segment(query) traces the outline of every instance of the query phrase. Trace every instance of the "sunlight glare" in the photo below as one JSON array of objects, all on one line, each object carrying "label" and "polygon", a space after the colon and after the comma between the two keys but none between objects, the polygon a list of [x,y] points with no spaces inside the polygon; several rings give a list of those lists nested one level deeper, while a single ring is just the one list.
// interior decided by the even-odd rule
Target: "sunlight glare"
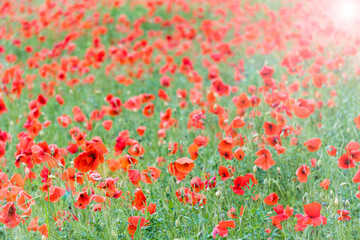
[{"label": "sunlight glare", "polygon": [[360,9],[359,4],[360,4],[358,1],[350,0],[340,0],[336,6],[336,10],[335,8],[336,16],[337,14],[336,20],[342,23],[350,23],[354,21],[355,21],[358,16],[357,15]]}]

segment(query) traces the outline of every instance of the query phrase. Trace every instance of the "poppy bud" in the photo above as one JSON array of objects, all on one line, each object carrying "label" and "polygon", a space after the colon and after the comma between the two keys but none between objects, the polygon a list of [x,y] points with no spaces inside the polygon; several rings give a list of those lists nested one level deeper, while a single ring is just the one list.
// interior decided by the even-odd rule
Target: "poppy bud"
[{"label": "poppy bud", "polygon": [[337,206],[338,204],[338,199],[336,198],[335,197],[334,204],[335,205]]},{"label": "poppy bud", "polygon": [[280,173],[281,171],[279,167],[277,167],[277,172]]},{"label": "poppy bud", "polygon": [[49,175],[48,177],[52,179],[56,179],[57,178],[53,175]]},{"label": "poppy bud", "polygon": [[267,184],[267,179],[265,179],[264,182],[264,184]]},{"label": "poppy bud", "polygon": [[170,191],[170,187],[168,185],[166,188],[166,193],[169,193]]},{"label": "poppy bud", "polygon": [[219,197],[221,197],[222,193],[220,190],[216,192],[216,196]]},{"label": "poppy bud", "polygon": [[345,203],[348,207],[350,204],[351,203],[347,200],[346,199]]},{"label": "poppy bud", "polygon": [[150,194],[150,193],[149,189],[146,189],[145,193],[146,191],[146,194]]},{"label": "poppy bud", "polygon": [[321,165],[321,161],[320,159],[317,163],[318,167],[319,166]]},{"label": "poppy bud", "polygon": [[180,223],[180,218],[179,218],[175,221],[175,225],[178,226],[182,223]]},{"label": "poppy bud", "polygon": [[344,182],[339,185],[342,186],[343,186],[347,184],[348,183]]},{"label": "poppy bud", "polygon": [[42,235],[42,240],[46,240],[47,239],[46,236]]},{"label": "poppy bud", "polygon": [[307,193],[305,193],[302,198],[303,203],[304,202],[306,197],[307,197]]},{"label": "poppy bud", "polygon": [[256,173],[257,171],[257,166],[255,164],[253,168],[253,173]]}]

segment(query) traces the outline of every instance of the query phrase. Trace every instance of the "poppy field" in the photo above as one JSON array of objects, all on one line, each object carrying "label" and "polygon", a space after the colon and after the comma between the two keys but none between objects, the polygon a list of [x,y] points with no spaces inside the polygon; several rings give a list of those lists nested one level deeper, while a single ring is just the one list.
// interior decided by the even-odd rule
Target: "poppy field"
[{"label": "poppy field", "polygon": [[349,0],[52,0],[2,0],[0,4],[0,239],[273,239],[360,239],[360,63],[359,2]]}]

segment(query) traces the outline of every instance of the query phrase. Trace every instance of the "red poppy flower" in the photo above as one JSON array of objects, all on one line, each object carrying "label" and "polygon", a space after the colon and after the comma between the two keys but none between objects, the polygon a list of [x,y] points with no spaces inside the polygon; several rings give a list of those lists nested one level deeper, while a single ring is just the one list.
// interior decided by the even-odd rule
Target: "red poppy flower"
[{"label": "red poppy flower", "polygon": [[235,144],[233,139],[229,137],[226,137],[222,139],[218,146],[218,150],[221,156],[229,160],[231,160],[233,158],[233,154],[232,149],[233,148]]},{"label": "red poppy flower", "polygon": [[8,202],[10,202],[15,201],[18,194],[23,190],[22,187],[18,187],[11,184],[9,184],[9,185],[5,187],[0,190],[0,200],[4,200],[4,199]]},{"label": "red poppy flower", "polygon": [[193,143],[197,145],[200,149],[200,147],[205,147],[208,143],[209,139],[207,137],[203,136],[197,136],[193,141]]},{"label": "red poppy flower", "polygon": [[315,103],[313,102],[315,101],[302,99],[300,97],[297,102],[293,107],[294,113],[297,117],[304,119],[308,117],[313,113],[315,109]]},{"label": "red poppy flower", "polygon": [[107,150],[105,146],[102,143],[98,142],[89,142],[89,143],[84,152],[80,153],[79,156],[74,159],[74,167],[80,171],[83,172],[87,172],[91,170],[96,170],[99,165],[104,162],[104,154],[107,154]]},{"label": "red poppy flower", "polygon": [[190,188],[182,187],[179,188],[179,189],[175,191],[175,194],[179,201],[185,204],[190,201],[190,199],[191,193],[192,193]]},{"label": "red poppy flower", "polygon": [[27,228],[28,231],[31,232],[29,231],[34,231],[34,232],[38,231],[38,226],[39,228],[38,223],[38,221],[39,217],[36,217],[32,219],[29,224]]},{"label": "red poppy flower", "polygon": [[190,183],[195,192],[197,193],[204,189],[205,185],[203,181],[202,182],[201,178],[197,177],[194,177],[193,180],[192,178]]},{"label": "red poppy flower", "polygon": [[234,129],[241,128],[245,126],[245,121],[243,120],[238,116],[236,116],[231,123],[231,127]]},{"label": "red poppy flower", "polygon": [[136,129],[138,130],[136,130],[139,135],[139,136],[143,136],[147,128],[144,126],[140,126]]},{"label": "red poppy flower", "polygon": [[230,171],[229,173],[229,168],[227,168],[225,167],[220,165],[218,170],[218,174],[220,175],[222,181],[226,181],[228,179],[232,176],[233,176],[233,171]]},{"label": "red poppy flower", "polygon": [[271,67],[264,65],[260,71],[260,73],[259,71],[261,77],[264,79],[266,79],[271,78],[274,72],[274,68],[273,70]]},{"label": "red poppy flower", "polygon": [[134,194],[134,198],[132,202],[132,206],[136,209],[139,210],[143,210],[146,206],[146,202],[147,200],[143,192],[141,191],[143,190],[136,190]]},{"label": "red poppy flower", "polygon": [[220,221],[218,225],[217,224],[213,230],[212,234],[214,239],[216,239],[217,235],[221,236],[222,237],[226,237],[228,234],[228,229],[226,228],[235,228],[235,222],[231,220],[229,221]]},{"label": "red poppy flower", "polygon": [[138,185],[139,181],[141,180],[141,176],[139,171],[134,169],[129,169],[128,173],[129,179],[130,180],[132,184],[137,185]]},{"label": "red poppy flower", "polygon": [[161,172],[161,170],[155,167],[147,166],[149,167],[145,170],[142,170],[141,173],[141,178],[143,182],[147,184],[151,184],[159,179]]},{"label": "red poppy flower", "polygon": [[87,205],[89,205],[91,200],[91,196],[89,196],[87,191],[83,191],[79,193],[78,194],[75,200],[74,205],[76,208],[81,209],[86,209]]},{"label": "red poppy flower", "polygon": [[285,153],[286,150],[287,149],[279,144],[275,144],[275,150],[276,150],[278,155],[280,155],[284,153]]},{"label": "red poppy flower", "polygon": [[142,227],[150,225],[148,224],[151,222],[143,217],[137,216],[132,216],[128,218],[128,232],[131,236],[132,240],[133,239],[138,227],[141,229]]},{"label": "red poppy flower", "polygon": [[155,213],[156,211],[156,204],[152,203],[150,204],[146,207],[147,208],[141,211],[145,214],[145,212],[147,212],[151,215]]},{"label": "red poppy flower", "polygon": [[245,109],[249,107],[250,107],[250,101],[246,93],[242,92],[244,93],[241,93],[238,97],[234,97],[233,100],[234,103],[236,107],[241,109]]},{"label": "red poppy flower", "polygon": [[60,197],[61,197],[65,194],[66,190],[59,187],[53,186],[51,186],[48,191],[48,192],[45,197],[45,200],[54,203],[59,201]]},{"label": "red poppy flower", "polygon": [[3,206],[1,206],[0,218],[0,222],[4,224],[5,224],[5,226],[9,228],[13,228],[20,224],[20,217],[21,216],[17,215],[15,205],[13,202],[10,202]]},{"label": "red poppy flower", "polygon": [[271,193],[264,199],[264,203],[268,205],[276,205],[279,199],[278,195],[275,193]]},{"label": "red poppy flower", "polygon": [[321,140],[318,138],[312,138],[310,139],[304,143],[304,146],[307,146],[308,151],[313,152],[317,151],[320,148],[321,144]]},{"label": "red poppy flower", "polygon": [[23,190],[21,190],[18,195],[17,198],[16,203],[19,209],[23,211],[25,211],[29,209],[29,207],[35,204],[35,199],[34,201],[33,197]]},{"label": "red poppy flower", "polygon": [[309,174],[310,175],[311,171],[310,173],[310,168],[304,164],[302,166],[297,169],[296,173],[298,181],[303,183],[307,182],[307,178]]},{"label": "red poppy flower", "polygon": [[360,129],[360,115],[358,115],[358,116],[354,118],[354,123],[355,123],[357,128]]},{"label": "red poppy flower", "polygon": [[183,180],[190,172],[194,167],[194,161],[188,158],[184,157],[183,158],[177,159],[174,163],[170,163],[168,166],[168,170],[170,174],[174,176],[179,180]]},{"label": "red poppy flower", "polygon": [[272,166],[276,164],[276,162],[272,159],[272,155],[269,150],[265,149],[261,149],[254,154],[258,156],[260,156],[255,160],[254,164],[261,168],[265,171],[272,167]]},{"label": "red poppy flower", "polygon": [[344,153],[343,155],[339,157],[338,162],[338,167],[344,169],[354,168],[356,166],[354,160],[352,158],[351,159],[347,153]]},{"label": "red poppy flower", "polygon": [[245,192],[244,188],[245,189],[249,189],[249,185],[251,179],[252,183],[252,187],[255,185],[257,185],[257,181],[253,174],[249,173],[244,176],[240,176],[235,178],[233,182],[234,186],[230,186],[234,193],[238,195],[243,195]]},{"label": "red poppy flower", "polygon": [[270,136],[266,137],[266,140],[269,145],[275,148],[276,145],[280,145],[281,147],[281,139],[279,135],[272,135],[274,136]]},{"label": "red poppy flower", "polygon": [[113,121],[111,120],[105,120],[102,122],[102,126],[103,126],[105,130],[110,131],[112,127],[113,123]]},{"label": "red poppy flower", "polygon": [[352,218],[349,216],[347,216],[351,213],[349,211],[345,210],[337,210],[337,212],[340,216],[338,218],[339,221],[348,221]]},{"label": "red poppy flower", "polygon": [[128,149],[128,153],[132,156],[135,157],[139,157],[143,155],[145,153],[145,149],[139,144],[137,143],[133,145]]},{"label": "red poppy flower", "polygon": [[323,180],[319,185],[323,188],[323,189],[328,190],[330,182],[330,180],[328,179]]},{"label": "red poppy flower", "polygon": [[272,220],[272,224],[277,227],[277,228],[281,230],[282,228],[281,222],[285,221],[285,220],[289,219],[289,217],[293,215],[293,208],[290,208],[288,205],[284,211],[284,207],[281,205],[277,205],[279,206],[273,207],[274,211],[278,214],[275,216],[269,218]]},{"label": "red poppy flower", "polygon": [[65,181],[67,185],[68,184],[71,188],[74,188],[75,184],[76,176],[76,170],[73,168],[69,168],[67,169],[63,172],[61,176],[61,180]]},{"label": "red poppy flower", "polygon": [[242,149],[238,148],[236,151],[235,149],[234,156],[237,160],[242,161],[244,159],[245,155],[244,151]]},{"label": "red poppy flower", "polygon": [[265,134],[269,136],[275,135],[279,135],[281,133],[282,129],[282,127],[270,122],[265,122],[263,126],[264,131],[265,129]]},{"label": "red poppy flower", "polygon": [[308,225],[313,225],[314,227],[318,226],[322,224],[325,225],[327,224],[327,220],[325,216],[320,215],[321,207],[320,203],[315,202],[308,204],[304,205],[304,207],[305,215],[300,214],[296,214],[297,222],[296,226],[299,228],[296,229],[301,231],[301,230]]},{"label": "red poppy flower", "polygon": [[192,160],[196,160],[198,157],[198,149],[199,149],[198,145],[197,145],[193,143],[194,144],[189,145],[188,149],[189,155],[190,153],[190,157]]}]

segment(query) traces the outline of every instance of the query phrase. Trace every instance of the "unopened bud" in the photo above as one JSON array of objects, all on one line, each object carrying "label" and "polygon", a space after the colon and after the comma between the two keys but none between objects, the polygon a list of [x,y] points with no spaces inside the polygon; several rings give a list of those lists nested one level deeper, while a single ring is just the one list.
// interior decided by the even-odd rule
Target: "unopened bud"
[{"label": "unopened bud", "polygon": [[256,173],[257,171],[257,166],[255,164],[253,168],[253,173]]},{"label": "unopened bud", "polygon": [[180,223],[180,218],[179,218],[175,221],[175,225],[178,226],[182,223]]},{"label": "unopened bud", "polygon": [[346,199],[345,203],[348,207],[350,204],[351,203],[347,200]]},{"label": "unopened bud", "polygon": [[334,203],[335,206],[339,205],[338,204],[338,200],[339,199],[335,198]]},{"label": "unopened bud", "polygon": [[307,197],[307,193],[305,193],[302,198],[303,203],[304,202],[306,197]]},{"label": "unopened bud", "polygon": [[216,196],[219,197],[223,194],[222,193],[220,190],[216,192]]}]

